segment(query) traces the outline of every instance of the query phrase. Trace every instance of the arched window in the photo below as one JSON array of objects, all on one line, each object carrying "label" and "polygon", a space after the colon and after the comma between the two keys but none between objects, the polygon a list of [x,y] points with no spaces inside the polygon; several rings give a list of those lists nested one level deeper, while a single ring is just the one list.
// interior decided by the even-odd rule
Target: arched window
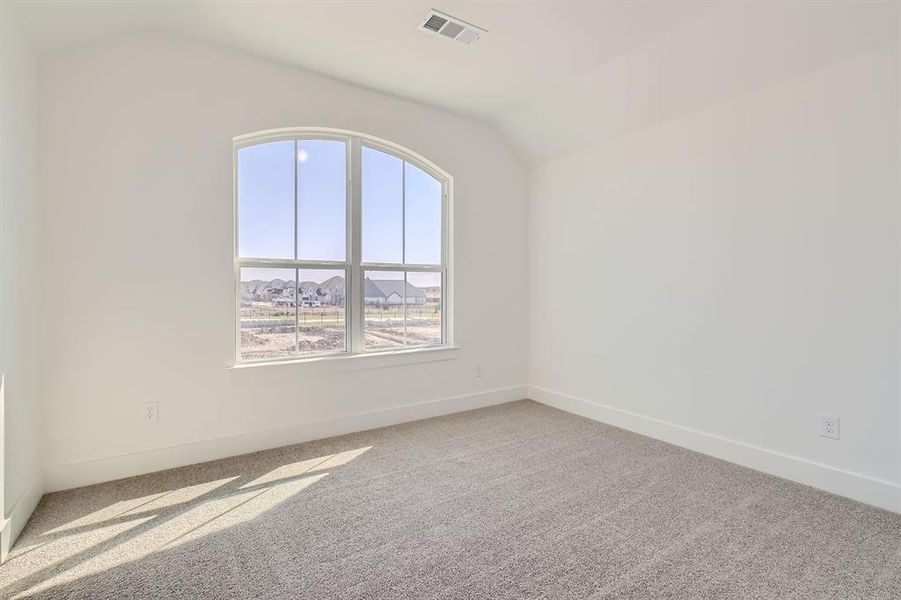
[{"label": "arched window", "polygon": [[234,150],[235,198],[236,357],[237,363],[290,360],[323,355],[344,355],[449,345],[451,336],[450,321],[451,278],[449,244],[450,235],[451,177],[431,162],[395,144],[366,135],[340,130],[308,128],[268,131],[237,137]]}]

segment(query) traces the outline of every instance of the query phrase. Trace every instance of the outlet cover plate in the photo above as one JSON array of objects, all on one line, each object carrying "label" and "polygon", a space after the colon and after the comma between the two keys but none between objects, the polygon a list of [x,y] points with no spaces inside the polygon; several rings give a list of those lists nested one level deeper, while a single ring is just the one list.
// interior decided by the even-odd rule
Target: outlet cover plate
[{"label": "outlet cover plate", "polygon": [[141,404],[141,418],[144,423],[156,423],[159,419],[159,402],[145,402]]},{"label": "outlet cover plate", "polygon": [[819,435],[825,438],[838,440],[840,437],[840,420],[837,416],[825,414],[819,414]]}]

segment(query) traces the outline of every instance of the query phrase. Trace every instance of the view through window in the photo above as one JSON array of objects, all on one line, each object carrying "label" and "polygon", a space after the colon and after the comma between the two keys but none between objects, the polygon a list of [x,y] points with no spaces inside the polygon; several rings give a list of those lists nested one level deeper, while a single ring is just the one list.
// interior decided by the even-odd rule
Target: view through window
[{"label": "view through window", "polygon": [[298,133],[236,140],[236,268],[238,277],[237,358],[239,362],[282,360],[328,354],[388,351],[416,347],[437,346],[447,343],[447,231],[448,179],[436,168],[402,150],[357,135]]}]

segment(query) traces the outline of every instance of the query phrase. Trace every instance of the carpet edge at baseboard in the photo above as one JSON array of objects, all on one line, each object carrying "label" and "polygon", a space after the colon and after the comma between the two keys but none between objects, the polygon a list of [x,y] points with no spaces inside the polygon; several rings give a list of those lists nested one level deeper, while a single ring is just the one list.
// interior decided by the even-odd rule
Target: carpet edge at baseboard
[{"label": "carpet edge at baseboard", "polygon": [[44,493],[40,480],[34,479],[27,490],[21,495],[9,511],[9,517],[4,521],[0,514],[0,563],[6,560],[7,554],[14,544],[31,516],[37,507]]},{"label": "carpet edge at baseboard", "polygon": [[901,484],[850,471],[683,426],[535,385],[529,385],[527,397],[543,404],[600,422],[624,429],[788,480],[842,496],[897,513],[901,513]]},{"label": "carpet edge at baseboard", "polygon": [[525,399],[527,385],[513,385],[494,389],[322,420],[298,423],[274,429],[261,430],[120,455],[49,466],[45,466],[43,474],[44,492],[50,493],[213,460],[397,424]]}]

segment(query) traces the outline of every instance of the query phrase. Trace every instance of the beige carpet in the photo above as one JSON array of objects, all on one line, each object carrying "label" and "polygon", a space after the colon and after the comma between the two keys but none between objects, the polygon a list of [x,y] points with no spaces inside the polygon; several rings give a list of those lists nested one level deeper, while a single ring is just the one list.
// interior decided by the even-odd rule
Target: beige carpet
[{"label": "beige carpet", "polygon": [[901,517],[523,400],[496,407],[238,457],[46,496],[0,572],[0,597],[121,599],[460,598],[697,598],[901,599]]}]

